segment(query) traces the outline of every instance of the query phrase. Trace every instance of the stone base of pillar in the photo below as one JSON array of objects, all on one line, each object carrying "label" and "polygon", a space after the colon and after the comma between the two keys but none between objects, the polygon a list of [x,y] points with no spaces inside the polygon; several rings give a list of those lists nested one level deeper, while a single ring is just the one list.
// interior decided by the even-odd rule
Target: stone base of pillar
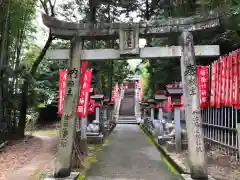
[{"label": "stone base of pillar", "polygon": [[167,141],[169,141],[173,140],[173,137],[167,136],[158,136],[158,144],[163,145],[165,145]]},{"label": "stone base of pillar", "polygon": [[88,152],[87,139],[80,139],[80,145],[81,149],[85,156],[86,155],[88,154]]},{"label": "stone base of pillar", "polygon": [[207,173],[205,168],[203,168],[200,166],[190,166],[191,176],[192,179],[197,180],[209,180]]},{"label": "stone base of pillar", "polygon": [[205,176],[205,179],[193,179],[191,176],[191,174],[181,174],[181,175],[184,180],[216,180],[212,177],[210,176],[207,177],[207,179],[206,178]]},{"label": "stone base of pillar", "polygon": [[90,144],[103,144],[104,142],[104,138],[103,134],[101,134],[97,136],[88,136],[87,139],[87,143]]},{"label": "stone base of pillar", "polygon": [[[172,152],[176,152],[177,151],[176,148],[176,143],[172,141],[166,141],[166,147],[167,151]],[[181,152],[183,150],[187,150],[188,148],[188,143],[186,142],[181,142]]]},{"label": "stone base of pillar", "polygon": [[110,132],[110,129],[108,128],[104,128],[103,134],[104,138],[108,136],[109,136]]},{"label": "stone base of pillar", "polygon": [[52,175],[47,176],[49,177],[44,178],[44,180],[77,180],[79,175],[79,172],[71,172],[70,176],[63,178],[57,178]]},{"label": "stone base of pillar", "polygon": [[176,152],[176,144],[174,142],[170,141],[166,141],[166,148],[168,152]]}]

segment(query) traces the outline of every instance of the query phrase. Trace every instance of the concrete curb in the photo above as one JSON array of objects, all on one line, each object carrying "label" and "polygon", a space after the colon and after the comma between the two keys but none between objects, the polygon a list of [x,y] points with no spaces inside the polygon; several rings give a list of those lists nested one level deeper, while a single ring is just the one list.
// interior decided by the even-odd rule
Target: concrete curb
[{"label": "concrete curb", "polygon": [[140,127],[153,142],[156,147],[160,152],[167,160],[175,169],[179,174],[186,174],[188,173],[184,172],[184,170],[174,161],[162,147],[157,143],[152,134],[149,130],[148,128],[143,125],[140,125]]},{"label": "concrete curb", "polygon": [[[158,144],[158,142],[157,142],[152,134],[147,127],[143,125],[139,125],[139,126],[154,143],[155,147],[156,146],[160,152],[167,160],[176,170],[181,175],[184,180],[194,180],[191,178],[190,171],[187,170],[187,173],[185,169],[187,168],[183,167],[183,164],[177,160],[172,157],[171,156],[165,149],[165,148]],[[213,177],[209,176],[208,175],[208,180],[216,180]]]},{"label": "concrete curb", "polygon": [[[195,180],[193,179],[192,179],[190,174],[181,174],[181,176],[182,176],[184,180]],[[208,178],[208,180],[216,180],[214,178],[209,175]]]}]

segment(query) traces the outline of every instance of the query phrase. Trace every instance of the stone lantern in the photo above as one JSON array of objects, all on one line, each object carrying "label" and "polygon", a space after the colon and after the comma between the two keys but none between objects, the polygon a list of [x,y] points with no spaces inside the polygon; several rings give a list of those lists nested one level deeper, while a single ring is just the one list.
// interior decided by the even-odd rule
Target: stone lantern
[{"label": "stone lantern", "polygon": [[154,119],[154,111],[156,107],[157,103],[154,99],[149,99],[148,102],[150,106],[150,120],[153,121]]},{"label": "stone lantern", "polygon": [[96,121],[99,123],[100,133],[104,132],[103,131],[103,121],[104,120],[100,119],[100,109],[103,105],[103,103],[104,95],[102,94],[96,94],[90,97],[92,98],[90,99],[95,100],[96,104]]},{"label": "stone lantern", "polygon": [[158,115],[158,119],[160,120],[163,120],[163,100],[164,102],[167,98],[166,95],[166,91],[164,90],[160,90],[162,91],[157,91],[155,95],[155,101],[157,102],[159,111]]},{"label": "stone lantern", "polygon": [[181,113],[180,109],[182,105],[181,102],[181,96],[183,95],[183,91],[181,83],[176,83],[172,84],[166,85],[167,95],[171,97],[172,105],[174,110],[174,114],[175,130],[175,139],[176,151],[179,152],[181,151],[181,125],[180,121],[181,117]]},{"label": "stone lantern", "polygon": [[[109,129],[109,121],[108,110],[109,98],[106,98],[104,95],[104,99],[102,104],[103,104],[102,108],[103,112],[103,118],[102,116],[103,120],[103,123],[104,127],[103,132],[104,136],[107,136],[108,135],[110,130]],[[100,122],[101,120],[101,115],[100,117]]]},{"label": "stone lantern", "polygon": [[147,117],[147,111],[148,103],[142,103],[144,102],[140,103],[141,110],[142,114],[143,124],[147,125],[146,124],[146,122],[145,121]]},{"label": "stone lantern", "polygon": [[114,103],[113,102],[109,102],[108,104],[109,116],[108,114],[109,120],[110,131],[112,131],[116,125],[116,122],[113,115],[114,111],[113,113],[114,109]]},{"label": "stone lantern", "polygon": [[107,111],[108,109],[108,105],[110,101],[109,98],[104,97],[103,104],[104,114],[103,112],[104,120],[107,120],[108,118]]}]

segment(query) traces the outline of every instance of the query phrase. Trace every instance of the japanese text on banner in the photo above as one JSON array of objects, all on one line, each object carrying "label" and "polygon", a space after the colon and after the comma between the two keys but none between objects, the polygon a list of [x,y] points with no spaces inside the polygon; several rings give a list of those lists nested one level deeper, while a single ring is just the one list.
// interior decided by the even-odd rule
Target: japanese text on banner
[{"label": "japanese text on banner", "polygon": [[232,73],[233,75],[233,68],[232,70],[233,66],[233,60],[232,56],[229,56],[228,61],[229,65],[228,69],[229,77],[228,75],[229,79],[229,95],[228,93],[229,99],[229,105],[230,107],[233,103],[233,78]]},{"label": "japanese text on banner", "polygon": [[89,101],[88,114],[94,114],[95,112],[96,103],[95,100],[90,99]]},{"label": "japanese text on banner", "polygon": [[58,100],[58,114],[62,114],[62,111],[64,102],[65,90],[67,78],[67,70],[63,69],[62,68],[59,72],[59,85]]},{"label": "japanese text on banner", "polygon": [[209,94],[208,90],[209,84],[209,73],[208,66],[198,66],[197,69],[198,85],[199,92],[200,96],[200,107],[203,108],[208,106],[208,96],[209,98],[208,94]]},{"label": "japanese text on banner", "polygon": [[220,68],[220,62],[216,62],[216,94],[215,92],[216,96],[216,107],[219,108],[220,108],[220,92],[221,84],[221,80],[220,71],[221,73]]},{"label": "japanese text on banner", "polygon": [[225,88],[225,106],[229,106],[230,101],[228,100],[230,100],[229,95],[230,91],[229,93],[229,86],[230,88],[229,81],[230,76],[229,71],[229,58],[231,57],[227,57],[226,69],[226,73]]},{"label": "japanese text on banner", "polygon": [[238,54],[237,52],[233,52],[232,55],[232,64],[233,62],[232,69],[232,81],[233,85],[232,90],[233,91],[232,94],[232,102],[235,107],[238,103]]},{"label": "japanese text on banner", "polygon": [[220,58],[221,68],[221,73],[220,71],[221,75],[220,74],[221,78],[221,83],[220,96],[221,94],[220,100],[221,104],[224,104],[222,105],[226,104],[225,96],[226,86],[226,73],[227,57],[225,56]]},{"label": "japanese text on banner", "polygon": [[214,106],[216,102],[216,97],[215,99],[216,93],[216,63],[214,63],[212,64],[211,79],[211,89],[210,104],[212,106]]},{"label": "japanese text on banner", "polygon": [[118,91],[119,89],[118,88],[118,84],[116,84],[113,90],[111,101],[112,102],[114,102],[118,96],[119,95]]},{"label": "japanese text on banner", "polygon": [[81,93],[83,85],[84,77],[87,70],[87,67],[88,65],[86,61],[82,61],[81,64],[81,72],[80,85],[80,89],[78,99],[78,100],[77,115],[80,116],[79,111],[78,113],[79,108],[83,108],[78,106],[80,105],[78,104],[80,104],[84,103],[80,101],[84,101],[81,99]]},{"label": "japanese text on banner", "polygon": [[84,75],[83,84],[81,89],[79,101],[77,109],[77,113],[81,118],[85,118],[86,117],[88,113],[89,99],[91,85],[92,77],[92,70],[87,70]]},{"label": "japanese text on banner", "polygon": [[[237,61],[238,59],[238,63],[237,66],[238,64],[237,68],[238,66],[237,71],[238,77],[237,75],[238,79],[238,83],[237,90],[238,94],[239,94],[240,94],[240,51],[238,51],[238,56]],[[240,108],[240,96],[238,95],[237,103],[237,105],[236,105],[239,110]]]}]

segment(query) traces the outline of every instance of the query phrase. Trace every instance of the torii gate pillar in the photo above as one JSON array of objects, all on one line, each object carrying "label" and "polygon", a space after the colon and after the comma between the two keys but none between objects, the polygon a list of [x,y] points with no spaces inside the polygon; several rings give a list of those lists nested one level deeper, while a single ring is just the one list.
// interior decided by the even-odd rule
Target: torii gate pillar
[{"label": "torii gate pillar", "polygon": [[61,125],[58,150],[56,161],[56,168],[54,174],[55,178],[62,178],[69,177],[71,174],[72,159],[73,151],[73,147],[76,134],[76,119],[78,118],[76,115],[76,110],[80,84],[80,71],[81,61],[82,43],[81,39],[77,38],[71,43],[70,57],[68,69],[67,80],[67,84],[65,92],[66,92],[65,97],[62,116],[61,121]]},{"label": "torii gate pillar", "polygon": [[200,112],[200,108],[199,95],[197,83],[195,56],[193,38],[192,34],[188,31],[184,31],[181,36],[182,55],[181,58],[181,72],[183,88],[184,99],[185,119],[187,128],[188,146],[188,155],[190,163],[191,177],[197,180],[207,180],[208,178],[206,167],[205,153],[203,136],[202,127],[202,120]]}]

